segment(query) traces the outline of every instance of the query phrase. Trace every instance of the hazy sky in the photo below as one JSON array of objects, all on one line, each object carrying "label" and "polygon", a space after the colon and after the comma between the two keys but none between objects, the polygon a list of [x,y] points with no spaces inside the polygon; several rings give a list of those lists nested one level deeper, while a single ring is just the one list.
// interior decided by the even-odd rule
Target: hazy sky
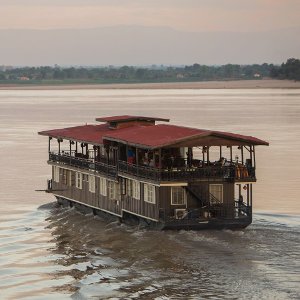
[{"label": "hazy sky", "polygon": [[262,31],[283,28],[300,26],[300,0],[0,0],[0,29],[25,28],[35,29],[70,28],[85,28],[122,25],[167,26],[175,29],[187,31]]}]

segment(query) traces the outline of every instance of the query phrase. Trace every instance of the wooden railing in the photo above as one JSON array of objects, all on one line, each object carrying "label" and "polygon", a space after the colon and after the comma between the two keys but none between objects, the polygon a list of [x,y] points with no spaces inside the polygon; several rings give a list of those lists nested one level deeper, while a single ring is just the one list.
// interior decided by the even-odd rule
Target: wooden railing
[{"label": "wooden railing", "polygon": [[94,160],[70,156],[64,154],[64,155],[52,153],[49,153],[49,161],[62,163],[68,165],[75,167],[89,170],[98,172],[106,175],[112,177],[116,177],[117,175],[117,167],[111,164],[100,162],[94,162]]},{"label": "wooden railing", "polygon": [[140,166],[122,161],[118,161],[118,168],[119,172],[127,173],[135,176],[151,180],[158,181],[174,181],[194,179],[201,178],[218,178],[229,181],[232,180],[244,180],[255,181],[255,169],[251,167],[240,166],[238,167],[234,165],[228,166],[218,166],[190,167],[186,167],[167,169],[161,169],[145,166]]},{"label": "wooden railing", "polygon": [[218,165],[195,167],[189,167],[185,166],[176,168],[163,169],[147,166],[142,166],[122,161],[118,161],[116,165],[111,161],[104,160],[98,161],[91,159],[80,157],[71,156],[65,153],[63,154],[49,153],[49,161],[58,162],[80,168],[93,170],[105,174],[112,177],[116,177],[119,173],[123,173],[137,177],[154,181],[187,181],[191,179],[207,178],[220,179],[227,181],[240,180],[255,181],[255,169],[252,167],[246,167],[242,165],[237,166],[233,165],[227,166],[216,166]]}]

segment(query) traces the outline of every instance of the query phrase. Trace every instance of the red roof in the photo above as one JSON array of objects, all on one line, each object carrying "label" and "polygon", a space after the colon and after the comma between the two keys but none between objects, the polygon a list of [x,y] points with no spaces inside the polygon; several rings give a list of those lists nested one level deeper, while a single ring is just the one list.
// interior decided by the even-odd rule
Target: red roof
[{"label": "red roof", "polygon": [[268,145],[268,143],[255,137],[225,132],[205,130],[165,124],[161,124],[149,126],[136,125],[124,128],[115,129],[111,129],[108,124],[102,124],[100,125],[89,125],[79,126],[61,129],[57,129],[39,132],[39,134],[51,137],[90,143],[96,145],[103,144],[104,139],[105,140],[115,141],[127,144],[134,145],[144,148],[158,148],[176,145],[193,147],[203,145],[211,146],[222,145]]},{"label": "red roof", "polygon": [[203,130],[197,129],[172,125],[159,124],[154,126],[138,126],[130,127],[110,132],[105,135],[104,139],[119,141],[131,144],[150,147],[154,148],[172,143],[177,142],[183,139],[189,138],[205,132],[207,132]]},{"label": "red roof", "polygon": [[172,125],[160,124],[155,126],[136,126],[109,132],[103,137],[104,139],[126,143],[143,147],[153,148],[157,148],[169,146],[182,142],[194,140],[198,141],[202,138],[211,137],[230,140],[232,141],[236,141],[236,145],[244,144],[253,145],[268,145],[268,143],[254,137],[224,132],[214,131]]},{"label": "red roof", "polygon": [[109,126],[106,124],[103,124],[99,125],[87,125],[72,127],[61,129],[57,129],[39,132],[40,135],[51,136],[49,137],[59,138],[77,141],[82,142],[87,142],[93,144],[103,144],[103,140],[102,137],[110,131]]}]

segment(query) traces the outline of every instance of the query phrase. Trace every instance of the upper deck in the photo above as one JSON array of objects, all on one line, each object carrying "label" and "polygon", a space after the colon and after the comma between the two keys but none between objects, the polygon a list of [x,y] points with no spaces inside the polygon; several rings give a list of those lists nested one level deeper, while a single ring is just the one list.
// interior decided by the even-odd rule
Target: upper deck
[{"label": "upper deck", "polygon": [[[129,116],[116,116],[118,117],[100,118],[96,120],[108,123],[100,125],[88,125],[45,131],[38,133],[49,137],[49,162],[62,164],[74,168],[80,168],[92,172],[97,172],[111,177],[124,176],[158,182],[208,180],[241,181],[251,182],[256,181],[255,170],[255,145],[268,145],[268,143],[254,137],[231,133],[161,124],[156,125],[155,121],[170,121],[166,119]],[[56,146],[50,143],[54,137],[57,141]],[[55,150],[50,148],[54,146]]]}]

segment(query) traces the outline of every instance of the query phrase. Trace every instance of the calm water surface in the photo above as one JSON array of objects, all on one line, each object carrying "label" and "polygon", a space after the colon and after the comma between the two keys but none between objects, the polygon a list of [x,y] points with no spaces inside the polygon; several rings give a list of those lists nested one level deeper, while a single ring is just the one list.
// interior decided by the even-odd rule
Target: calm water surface
[{"label": "calm water surface", "polygon": [[[0,91],[0,298],[5,299],[298,299],[300,294],[300,151],[300,90],[102,90],[46,91]],[[46,180],[50,174],[50,169],[47,165],[47,138],[36,135],[37,131],[94,122],[96,117],[118,114],[135,114],[170,118],[173,124],[228,131],[257,136],[270,142],[270,147],[257,147],[257,173],[258,181],[254,186],[254,223],[243,231],[201,231],[157,232],[106,221],[91,215],[83,215],[74,210],[57,207],[52,196],[34,191],[45,187]]]}]

